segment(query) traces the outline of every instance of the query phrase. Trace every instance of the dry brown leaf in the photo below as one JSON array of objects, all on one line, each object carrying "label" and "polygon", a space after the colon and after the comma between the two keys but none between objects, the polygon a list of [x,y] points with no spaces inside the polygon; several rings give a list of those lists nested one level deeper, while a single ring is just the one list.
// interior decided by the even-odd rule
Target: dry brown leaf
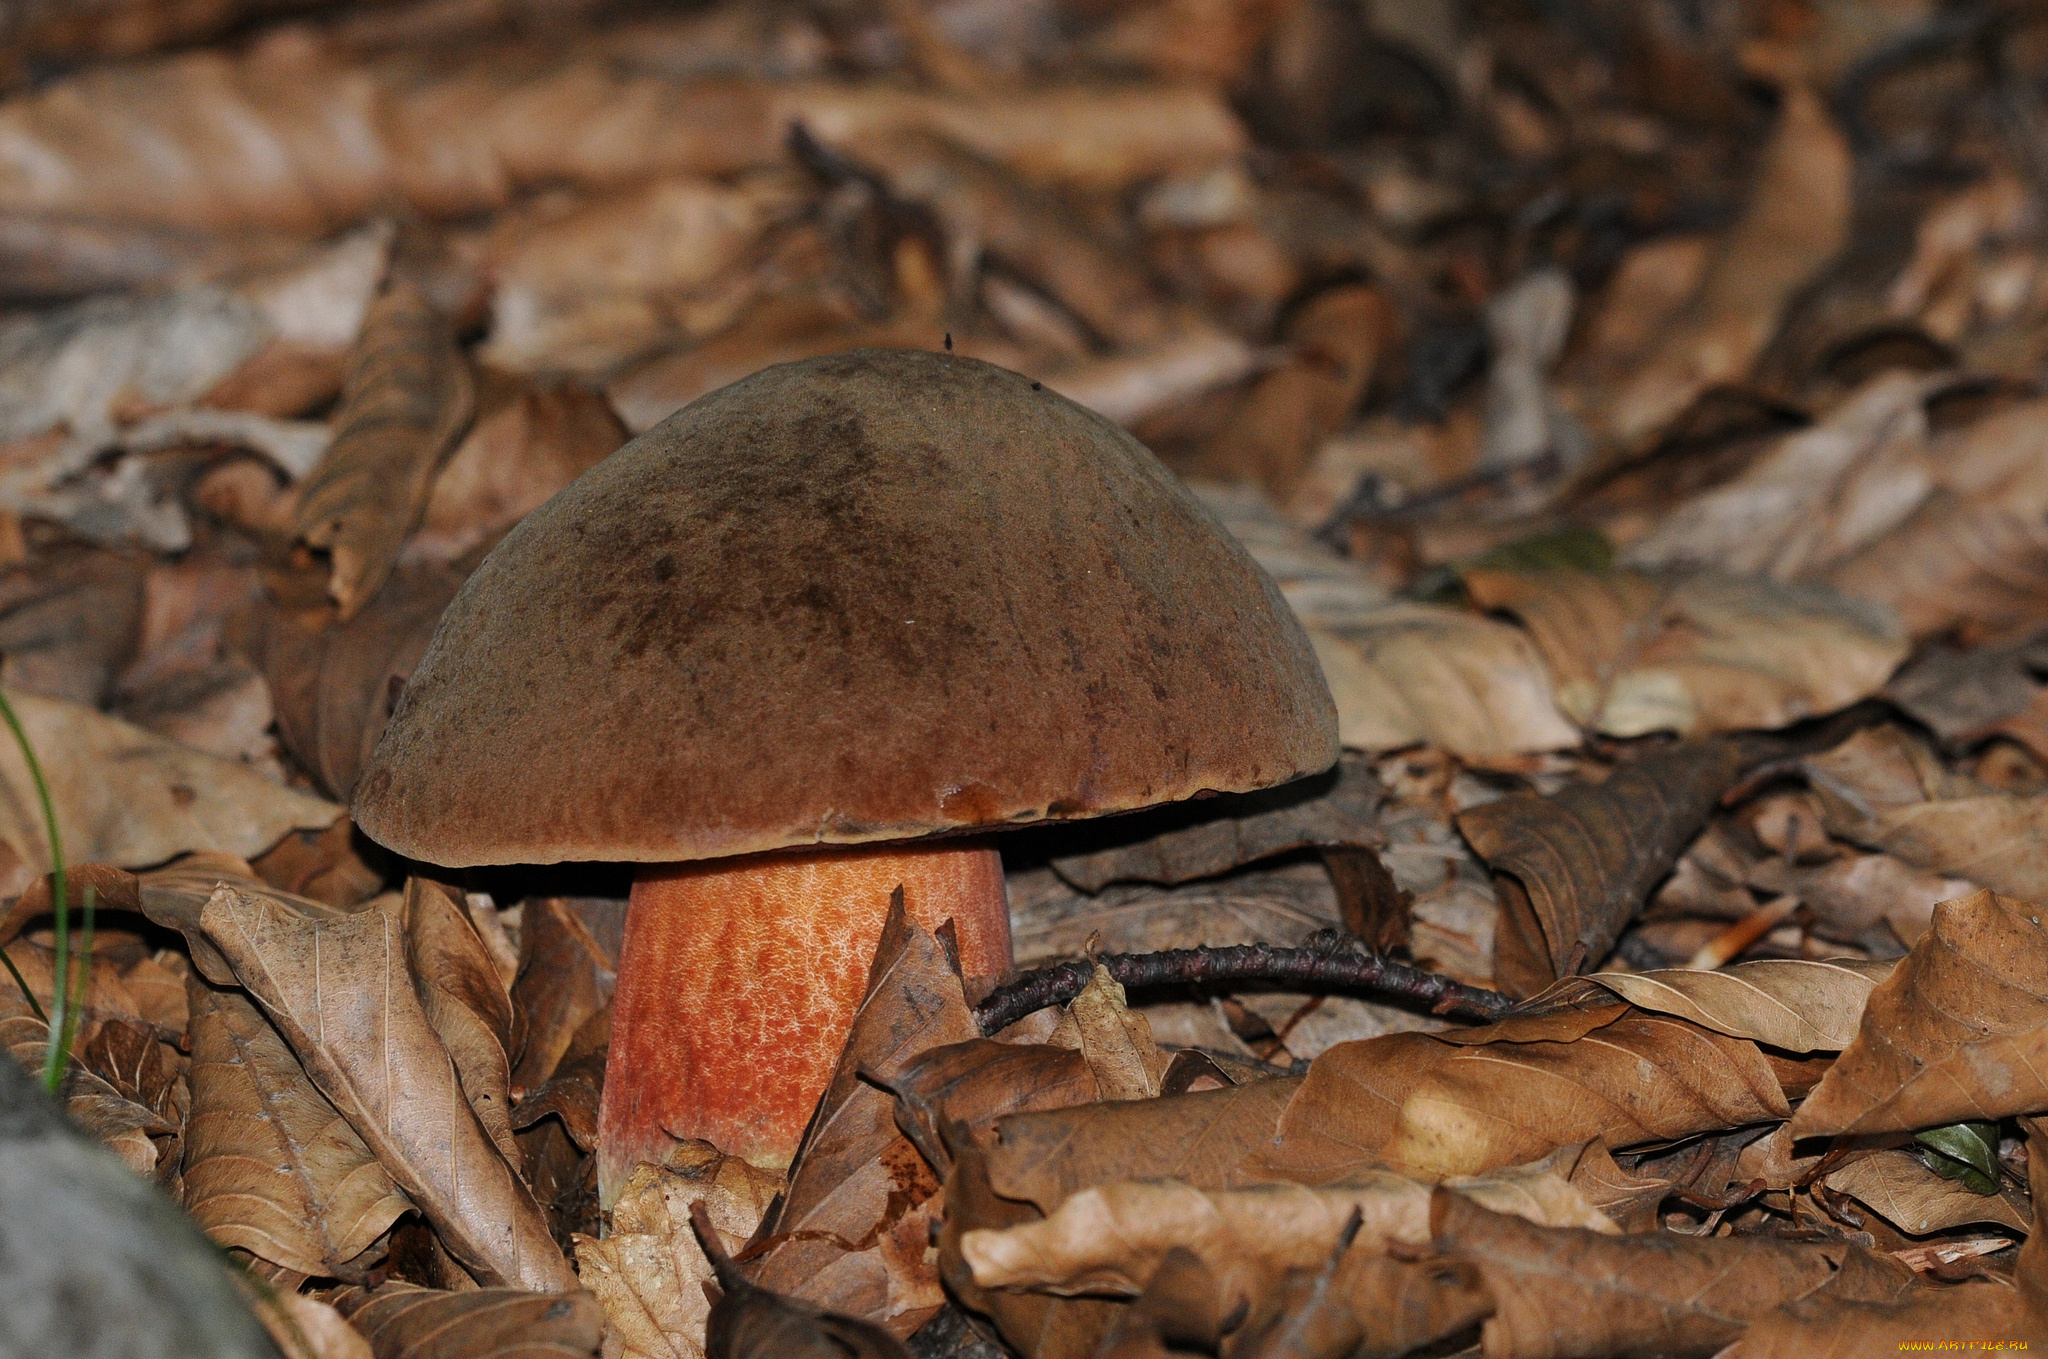
[{"label": "dry brown leaf", "polygon": [[[1354,1248],[1379,1255],[1392,1244],[1428,1244],[1432,1186],[1389,1171],[1367,1171],[1340,1183],[1313,1188],[1279,1183],[1206,1193],[1177,1180],[1125,1181],[1088,1189],[1071,1196],[1044,1220],[963,1234],[960,1250],[981,1288],[1029,1288],[1065,1295],[1136,1294],[1175,1247],[1192,1251],[1213,1274],[1226,1315],[1245,1299],[1255,1311],[1284,1270],[1315,1268],[1337,1249],[1355,1212],[1360,1220]],[[1618,1229],[1553,1170],[1460,1179],[1452,1188],[1480,1203],[1542,1224],[1618,1234]]]},{"label": "dry brown leaf", "polygon": [[[135,867],[157,864],[196,849],[248,856],[269,848],[293,829],[326,827],[342,814],[338,806],[275,783],[250,766],[194,751],[81,705],[14,691],[9,696],[49,781],[67,858]],[[0,840],[39,875],[50,868],[39,807],[16,745],[0,742]]]},{"label": "dry brown leaf", "polygon": [[[73,1059],[66,1072],[59,1092],[65,1114],[79,1128],[113,1152],[138,1177],[163,1180],[175,1172],[175,1162],[162,1164],[166,1156],[175,1157],[180,1130],[162,1112],[125,1096],[107,1081]],[[41,1072],[45,1060],[50,1031],[47,1024],[27,1012],[0,1017],[0,1051],[26,1071]]]},{"label": "dry brown leaf", "polygon": [[428,1023],[453,1064],[468,1103],[509,1164],[517,1168],[524,1162],[511,1126],[510,1061],[514,1023],[513,1005],[490,954],[454,889],[417,877],[407,880],[402,908],[406,934],[406,961]]},{"label": "dry brown leaf", "polygon": [[1557,707],[1548,674],[1525,633],[1506,624],[1449,607],[1403,602],[1388,604],[1343,626],[1309,626],[1308,631],[1339,709],[1340,736],[1347,747],[1377,752],[1425,742],[1471,760],[1576,747],[1580,735]]},{"label": "dry brown leaf", "polygon": [[1669,1233],[1614,1237],[1583,1230],[1537,1226],[1487,1209],[1462,1195],[1439,1190],[1431,1207],[1435,1251],[1470,1261],[1478,1267],[1495,1306],[1484,1326],[1483,1343],[1487,1355],[1515,1359],[1570,1355],[1629,1355],[1710,1356],[1742,1335],[1749,1322],[1827,1282],[1850,1248],[1756,1239],[1697,1239]]},{"label": "dry brown leaf", "polygon": [[1463,812],[1457,826],[1495,874],[1502,897],[1502,921],[1496,940],[1494,967],[1496,983],[1510,995],[1531,996],[1555,980],[1602,961],[1626,925],[1642,909],[1649,892],[1699,832],[1720,795],[1735,779],[1745,763],[1738,746],[1722,738],[1652,751],[1620,767],[1603,784],[1571,784],[1550,798],[1524,792]]},{"label": "dry brown leaf", "polygon": [[595,1359],[604,1333],[605,1315],[597,1300],[582,1290],[541,1294],[500,1287],[449,1293],[391,1281],[371,1290],[346,1288],[333,1298],[334,1305],[369,1342],[376,1359]]},{"label": "dry brown leaf", "polygon": [[308,1295],[258,1287],[254,1274],[241,1281],[244,1294],[284,1359],[376,1359],[370,1344],[331,1305]]},{"label": "dry brown leaf", "polygon": [[419,564],[452,565],[501,536],[504,531],[625,442],[628,434],[601,394],[579,385],[523,385],[494,402],[489,392],[481,399],[478,419],[435,478],[420,526],[400,551],[399,566]]},{"label": "dry brown leaf", "polygon": [[1196,87],[1074,85],[971,98],[929,95],[899,88],[620,75],[588,59],[536,65],[529,55],[489,51],[431,74],[403,53],[366,65],[348,65],[306,34],[285,32],[236,59],[211,51],[89,72],[0,104],[0,211],[200,227],[271,226],[310,233],[364,216],[385,201],[402,198],[427,215],[452,216],[502,206],[517,187],[550,181],[599,185],[636,182],[654,174],[725,174],[778,162],[788,126],[798,120],[828,141],[910,127],[942,134],[1031,178],[1109,190],[1170,172],[1207,169],[1239,154],[1246,137],[1220,96]]},{"label": "dry brown leaf", "polygon": [[905,1062],[888,1085],[898,1102],[894,1120],[929,1163],[943,1174],[951,1164],[945,1149],[944,1129],[986,1147],[993,1144],[993,1123],[1010,1114],[1065,1108],[1096,1102],[1100,1096],[1096,1080],[1079,1049],[1041,1044],[977,1039],[928,1049]]},{"label": "dry brown leaf", "polygon": [[801,187],[780,171],[748,176],[731,185],[698,177],[667,177],[564,209],[510,210],[494,222],[483,244],[484,268],[494,281],[491,329],[479,357],[509,371],[552,370],[596,374],[687,329],[687,298],[716,288],[730,271],[743,270],[764,235],[803,207]]},{"label": "dry brown leaf", "polygon": [[1638,973],[1600,972],[1587,978],[1641,1009],[1675,1015],[1712,1030],[1793,1052],[1838,1051],[1850,1045],[1870,991],[1894,970],[1890,961],[1764,959],[1714,971],[1674,969]]},{"label": "dry brown leaf", "polygon": [[1513,614],[1527,627],[1551,671],[1560,708],[1578,722],[1605,735],[1629,737],[1667,730],[1683,735],[1777,727],[1834,711],[1875,693],[1909,651],[1905,636],[1884,611],[1813,588],[1703,574],[1667,576],[1622,572],[1472,570],[1463,579],[1477,605]]},{"label": "dry brown leaf", "polygon": [[1909,947],[1925,933],[1936,904],[1977,891],[1976,884],[1966,879],[1944,877],[1917,869],[1890,854],[1848,854],[1819,865],[1788,864],[1781,859],[1767,859],[1753,866],[1746,875],[1748,883],[1772,893],[1791,895],[1815,914],[1814,932],[1824,937],[1852,943],[1867,937],[1870,930],[1887,928]]},{"label": "dry brown leaf", "polygon": [[1258,483],[1279,503],[1289,500],[1322,442],[1342,427],[1364,394],[1378,364],[1399,341],[1400,324],[1390,303],[1375,289],[1362,285],[1346,285],[1327,290],[1309,301],[1289,321],[1290,361],[1265,372],[1250,383],[1217,433],[1188,471],[1221,480],[1250,480]]},{"label": "dry brown leaf", "polygon": [[1354,1359],[1394,1359],[1469,1330],[1493,1310],[1492,1303],[1477,1269],[1467,1262],[1436,1259],[1411,1262],[1349,1249],[1320,1269],[1290,1271],[1269,1319],[1252,1319],[1232,1349],[1233,1359],[1317,1359],[1339,1355]]},{"label": "dry brown leaf", "polygon": [[1110,1102],[1048,1112],[1017,1114],[998,1120],[999,1145],[989,1150],[981,1175],[1003,1199],[1034,1205],[1043,1213],[1054,1211],[1069,1195],[1091,1186],[1135,1179],[1178,1179],[1204,1190],[1224,1189],[1275,1177],[1244,1172],[1245,1158],[1272,1138],[1282,1111],[1301,1082],[1286,1078],[1256,1081],[1226,1089],[1137,1101]]},{"label": "dry brown leaf", "polygon": [[0,573],[0,684],[96,707],[111,694],[117,677],[130,662],[140,641],[148,563],[143,554],[62,541],[30,544],[27,559]]},{"label": "dry brown leaf", "polygon": [[1840,837],[1890,854],[1916,867],[2031,900],[2048,900],[2048,863],[2041,850],[2048,833],[2048,797],[2024,797],[1995,790],[1966,776],[1950,773],[1924,744],[1894,727],[1866,729],[1826,753],[1808,758],[1801,765],[1821,802],[1828,831]]},{"label": "dry brown leaf", "polygon": [[1262,1155],[1269,1174],[1322,1182],[1357,1165],[1381,1163],[1430,1180],[1534,1161],[1568,1145],[1596,1140],[1615,1149],[1788,1117],[1790,1109],[1776,1075],[1756,1046],[1673,1018],[1610,1006],[1438,1035],[1400,1034],[1339,1046],[1318,1057],[1280,1123],[1277,1143]]},{"label": "dry brown leaf", "polygon": [[574,1280],[533,1198],[468,1104],[448,1055],[432,1031],[405,964],[403,919],[375,902],[353,914],[320,919],[271,896],[257,896],[223,884],[201,909],[200,925],[306,1066],[307,1073],[375,1153],[387,1172],[429,1219],[448,1252],[487,1285],[509,1280],[525,1287],[558,1291]]},{"label": "dry brown leaf", "polygon": [[704,1359],[705,1325],[713,1305],[701,1286],[715,1276],[688,1222],[691,1204],[703,1202],[728,1251],[740,1250],[783,1185],[781,1179],[702,1143],[679,1143],[663,1166],[642,1165],[633,1171],[612,1209],[609,1229],[602,1240],[579,1236],[575,1251],[582,1281],[603,1306],[619,1351],[615,1359]]},{"label": "dry brown leaf", "polygon": [[2039,907],[1987,891],[1936,907],[1931,928],[1890,976],[1872,992],[1855,1039],[1794,1116],[1793,1132],[1797,1135],[1909,1131],[1973,1119],[1993,1119],[2048,1110],[2048,938]]},{"label": "dry brown leaf", "polygon": [[238,989],[212,986],[196,976],[191,978],[192,1112],[187,1127],[182,1204],[215,1241],[308,1276],[339,1276],[412,1206],[361,1139],[307,1077],[296,1058],[254,1004]]},{"label": "dry brown leaf", "polygon": [[518,973],[510,992],[522,1040],[512,1075],[512,1088],[522,1096],[542,1086],[552,1077],[584,1027],[609,1006],[615,977],[613,962],[566,898],[530,898],[523,903]]},{"label": "dry brown leaf", "polygon": [[1932,487],[1933,474],[1927,462],[1928,429],[1923,402],[1942,379],[1891,371],[1878,375],[1814,425],[1787,435],[1737,477],[1680,503],[1621,555],[1631,565],[1645,568],[1695,566],[1741,575],[1759,574],[1783,581],[1810,578],[1902,522]]},{"label": "dry brown leaf", "polygon": [[1743,380],[1776,332],[1786,306],[1847,244],[1854,168],[1846,140],[1834,124],[1821,97],[1800,83],[1784,88],[1777,128],[1763,152],[1744,215],[1718,244],[1695,298],[1666,328],[1602,411],[1606,435],[1621,447],[1632,447],[1655,434],[1711,386]]},{"label": "dry brown leaf", "polygon": [[2025,1234],[2031,1230],[2030,1204],[2002,1185],[1998,1194],[1980,1195],[1964,1187],[1960,1182],[1938,1176],[1912,1151],[1885,1148],[1830,1172],[1823,1181],[1829,1189],[1851,1195],[1906,1233],[1918,1236],[1968,1224],[1985,1223]]},{"label": "dry brown leaf", "polygon": [[900,899],[893,902],[845,1048],[791,1167],[788,1192],[760,1230],[760,1242],[743,1271],[753,1283],[781,1295],[874,1323],[906,1338],[943,1305],[935,1258],[929,1258],[930,1224],[941,1206],[939,1179],[894,1121],[894,1098],[861,1076],[866,1071],[885,1082],[900,1075],[908,1062],[928,1050],[978,1036],[960,981],[939,941],[904,914]]},{"label": "dry brown leaf", "polygon": [[2008,643],[1965,650],[1940,644],[1924,650],[1886,685],[1884,697],[1928,728],[1949,752],[1962,751],[1997,733],[2009,734],[2031,746],[2038,740],[2036,720],[2023,717],[2039,702],[2044,687],[2037,675],[2048,666],[2048,635],[2037,632]]},{"label": "dry brown leaf", "polygon": [[346,800],[384,728],[402,685],[426,647],[440,616],[466,575],[459,565],[403,568],[394,571],[376,597],[351,620],[335,627],[331,609],[323,605],[308,609],[278,608],[266,617],[262,663],[273,699],[278,730],[284,744],[322,787]]},{"label": "dry brown leaf", "polygon": [[1070,1020],[1075,1041],[1096,1082],[1100,1098],[1107,1101],[1156,1099],[1168,1059],[1156,1046],[1146,1016],[1126,1008],[1124,988],[1098,963],[1087,986],[1069,1005],[1062,1029]]},{"label": "dry brown leaf", "polygon": [[343,623],[353,617],[383,587],[405,541],[424,518],[433,482],[475,414],[475,391],[469,368],[446,322],[409,279],[395,275],[371,305],[350,362],[331,445],[300,488],[296,524],[300,538],[331,555],[329,590]]}]

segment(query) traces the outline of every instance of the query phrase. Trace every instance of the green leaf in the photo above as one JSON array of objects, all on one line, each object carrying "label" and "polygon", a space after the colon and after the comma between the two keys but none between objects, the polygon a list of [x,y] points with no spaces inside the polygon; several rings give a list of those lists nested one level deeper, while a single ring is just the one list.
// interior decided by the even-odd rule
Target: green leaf
[{"label": "green leaf", "polygon": [[1936,1175],[1961,1182],[1972,1193],[1987,1196],[1997,1193],[1999,1183],[1998,1128],[1994,1122],[1974,1121],[1925,1130],[1915,1135],[1923,1161]]}]

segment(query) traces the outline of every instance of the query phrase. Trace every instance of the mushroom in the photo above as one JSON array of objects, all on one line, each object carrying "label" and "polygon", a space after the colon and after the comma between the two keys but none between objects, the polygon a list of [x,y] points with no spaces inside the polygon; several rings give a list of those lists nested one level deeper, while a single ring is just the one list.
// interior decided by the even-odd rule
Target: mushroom
[{"label": "mushroom", "polygon": [[599,1130],[600,1192],[607,1203],[635,1163],[659,1159],[673,1138],[701,1138],[764,1167],[786,1166],[845,1043],[894,888],[926,929],[951,921],[969,985],[997,982],[1011,966],[1007,902],[993,831],[1269,786],[1329,768],[1338,753],[1335,711],[1309,643],[1273,583],[1167,469],[1125,431],[1014,372],[924,351],[865,350],[771,367],[701,398],[622,448],[521,522],[487,557],[447,609],[359,783],[354,816],[367,835],[402,855],[442,866],[636,861],[618,975]]}]

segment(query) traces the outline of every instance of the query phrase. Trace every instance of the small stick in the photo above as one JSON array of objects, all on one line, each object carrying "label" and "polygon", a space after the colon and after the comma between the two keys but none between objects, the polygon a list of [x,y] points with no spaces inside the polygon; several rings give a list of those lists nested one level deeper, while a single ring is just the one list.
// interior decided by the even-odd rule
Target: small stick
[{"label": "small stick", "polygon": [[[1361,990],[1423,1006],[1434,1014],[1474,1023],[1493,1023],[1515,1003],[1508,997],[1370,953],[1252,944],[1172,950],[1146,954],[1107,954],[1095,959],[1123,986],[1141,988],[1251,982],[1274,983],[1302,990]],[[974,1011],[983,1033],[994,1033],[1038,1010],[1072,1001],[1085,988],[1093,973],[1091,962],[1073,961],[1031,971],[993,992]]]}]

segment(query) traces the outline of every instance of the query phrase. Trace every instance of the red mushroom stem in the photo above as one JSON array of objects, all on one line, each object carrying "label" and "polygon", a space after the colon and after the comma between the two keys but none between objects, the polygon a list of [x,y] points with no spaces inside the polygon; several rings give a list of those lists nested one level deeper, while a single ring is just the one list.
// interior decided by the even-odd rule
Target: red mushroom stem
[{"label": "red mushroom stem", "polygon": [[894,889],[902,885],[908,915],[929,931],[954,920],[963,972],[969,979],[998,979],[1011,961],[1008,913],[999,855],[981,842],[943,841],[762,855],[644,868],[633,885],[615,992],[611,1041],[599,1121],[599,1197],[608,1206],[636,1164],[659,1161],[675,1138],[702,1139],[767,1169],[787,1166],[836,1064],[860,1002]]}]

